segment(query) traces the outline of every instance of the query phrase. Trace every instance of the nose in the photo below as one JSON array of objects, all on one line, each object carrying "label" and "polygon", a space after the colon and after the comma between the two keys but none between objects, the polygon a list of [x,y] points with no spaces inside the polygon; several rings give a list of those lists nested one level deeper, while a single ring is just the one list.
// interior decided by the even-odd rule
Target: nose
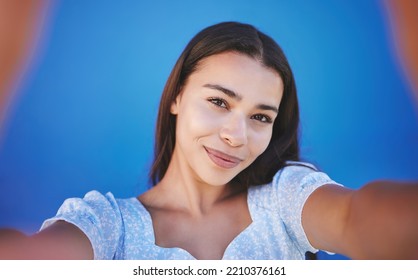
[{"label": "nose", "polygon": [[238,147],[247,144],[247,124],[245,116],[238,114],[231,114],[225,121],[220,131],[220,135],[221,139],[229,145],[233,147]]}]

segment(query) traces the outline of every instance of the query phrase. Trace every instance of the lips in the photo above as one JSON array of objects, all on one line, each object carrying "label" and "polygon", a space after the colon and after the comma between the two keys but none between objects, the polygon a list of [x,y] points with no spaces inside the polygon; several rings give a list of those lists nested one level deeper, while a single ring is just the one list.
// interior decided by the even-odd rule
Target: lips
[{"label": "lips", "polygon": [[204,147],[210,159],[218,166],[222,168],[229,169],[236,167],[242,160],[241,159],[224,153],[217,150],[212,149],[205,147]]}]

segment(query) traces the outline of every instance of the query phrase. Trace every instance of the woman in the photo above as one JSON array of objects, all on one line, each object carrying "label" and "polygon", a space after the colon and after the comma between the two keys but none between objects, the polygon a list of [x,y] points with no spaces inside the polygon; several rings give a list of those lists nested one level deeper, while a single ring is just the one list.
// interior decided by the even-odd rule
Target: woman
[{"label": "woman", "polygon": [[303,259],[306,252],[315,252],[319,249],[343,254],[353,258],[418,258],[418,187],[411,183],[378,182],[369,184],[356,191],[342,187],[310,164],[300,162],[297,136],[299,117],[295,83],[291,69],[281,49],[271,38],[249,25],[232,22],[225,22],[207,28],[198,33],[185,48],[169,77],[162,96],[157,123],[155,155],[151,176],[155,186],[137,198],[115,199],[111,193],[104,195],[92,190],[82,199],[75,198],[66,200],[54,218],[45,221],[40,232],[34,236],[26,237],[12,230],[3,230],[0,245],[2,258],[173,259]]}]

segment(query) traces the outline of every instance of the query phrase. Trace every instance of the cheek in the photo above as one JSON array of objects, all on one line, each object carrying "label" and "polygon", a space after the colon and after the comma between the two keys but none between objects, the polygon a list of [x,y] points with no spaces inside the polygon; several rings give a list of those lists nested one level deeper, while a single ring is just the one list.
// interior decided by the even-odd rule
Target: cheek
[{"label": "cheek", "polygon": [[269,144],[271,139],[272,133],[271,131],[267,132],[255,132],[252,136],[251,141],[251,145],[250,150],[251,148],[251,154],[255,157],[257,157],[265,151]]},{"label": "cheek", "polygon": [[178,129],[186,133],[194,138],[199,138],[208,134],[217,128],[217,120],[216,116],[212,113],[204,106],[195,103],[194,106],[184,106],[180,108],[179,113],[177,117],[177,124]]}]

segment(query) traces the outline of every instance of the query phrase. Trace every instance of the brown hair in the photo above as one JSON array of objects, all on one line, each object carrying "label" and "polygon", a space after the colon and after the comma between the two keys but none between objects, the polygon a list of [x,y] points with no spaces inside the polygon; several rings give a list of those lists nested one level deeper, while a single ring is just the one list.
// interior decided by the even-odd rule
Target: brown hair
[{"label": "brown hair", "polygon": [[299,160],[298,130],[299,120],[299,110],[294,77],[288,62],[282,50],[274,40],[251,25],[235,22],[224,22],[205,28],[193,37],[184,50],[177,61],[165,85],[161,98],[156,129],[156,136],[154,161],[150,173],[151,180],[154,185],[164,177],[171,159],[175,144],[176,117],[170,113],[170,106],[176,98],[189,77],[196,69],[201,60],[212,55],[230,51],[247,55],[258,60],[265,66],[278,72],[284,82],[284,90],[278,115],[273,125],[272,137],[266,150],[248,167],[235,177],[233,181],[247,186],[263,184],[270,182],[275,173],[286,164],[286,160]]}]

